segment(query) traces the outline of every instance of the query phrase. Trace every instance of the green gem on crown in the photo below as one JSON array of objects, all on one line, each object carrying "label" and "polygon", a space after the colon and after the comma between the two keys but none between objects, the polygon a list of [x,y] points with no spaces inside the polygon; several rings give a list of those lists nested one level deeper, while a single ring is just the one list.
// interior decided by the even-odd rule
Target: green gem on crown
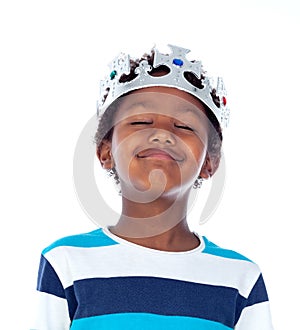
[{"label": "green gem on crown", "polygon": [[117,73],[116,69],[115,71],[114,69],[110,74],[110,79],[112,80],[116,77]]}]

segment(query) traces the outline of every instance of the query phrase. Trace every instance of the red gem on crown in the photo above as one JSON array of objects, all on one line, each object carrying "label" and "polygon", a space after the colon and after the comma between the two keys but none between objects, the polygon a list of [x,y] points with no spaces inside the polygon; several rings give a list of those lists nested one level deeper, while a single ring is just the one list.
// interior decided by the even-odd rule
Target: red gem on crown
[{"label": "red gem on crown", "polygon": [[222,99],[223,105],[226,106],[227,102],[226,98],[223,96]]}]

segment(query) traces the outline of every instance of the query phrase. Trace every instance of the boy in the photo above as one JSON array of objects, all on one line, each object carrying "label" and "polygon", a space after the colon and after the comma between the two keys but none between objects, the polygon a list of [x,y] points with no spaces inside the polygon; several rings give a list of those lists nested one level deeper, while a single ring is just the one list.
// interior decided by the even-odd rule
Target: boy
[{"label": "boy", "polygon": [[36,329],[211,329],[272,330],[267,292],[258,266],[238,253],[220,248],[204,237],[190,231],[187,222],[187,204],[191,189],[200,187],[202,181],[215,174],[220,161],[222,138],[222,128],[227,125],[229,113],[222,80],[218,78],[216,88],[212,88],[212,81],[205,76],[200,62],[191,62],[185,57],[189,50],[171,45],[172,54],[166,55],[156,50],[136,61],[125,55],[121,55],[114,60],[109,77],[101,82],[101,100],[98,109],[100,119],[96,135],[97,155],[103,168],[111,172],[119,185],[122,197],[122,210],[119,221],[115,226],[98,229],[90,233],[68,237],[58,240],[43,251],[39,270],[38,287],[41,298],[39,318]]}]

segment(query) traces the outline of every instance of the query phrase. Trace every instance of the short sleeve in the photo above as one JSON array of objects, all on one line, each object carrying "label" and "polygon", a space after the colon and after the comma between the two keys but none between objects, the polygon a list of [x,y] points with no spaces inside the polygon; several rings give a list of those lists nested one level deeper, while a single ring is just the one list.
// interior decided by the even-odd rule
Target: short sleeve
[{"label": "short sleeve", "polygon": [[245,301],[242,311],[234,329],[237,330],[273,330],[270,310],[268,297],[267,292],[263,278],[264,277],[260,274],[248,297]]},{"label": "short sleeve", "polygon": [[37,284],[37,308],[35,322],[31,330],[61,330],[70,329],[70,320],[67,300],[65,295],[65,291],[61,282],[55,270],[47,259],[42,254],[40,261]]}]

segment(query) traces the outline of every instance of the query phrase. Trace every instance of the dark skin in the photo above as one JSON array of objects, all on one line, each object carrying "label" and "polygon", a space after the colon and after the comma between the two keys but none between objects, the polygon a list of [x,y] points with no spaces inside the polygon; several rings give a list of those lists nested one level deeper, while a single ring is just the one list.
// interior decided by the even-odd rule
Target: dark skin
[{"label": "dark skin", "polygon": [[189,229],[187,222],[187,207],[189,194],[195,180],[199,175],[204,179],[210,178],[217,169],[218,163],[209,154],[207,150],[208,138],[208,125],[203,106],[199,101],[189,94],[174,88],[162,87],[150,87],[133,92],[124,100],[114,118],[114,128],[111,140],[103,141],[97,151],[97,155],[104,169],[115,168],[120,179],[122,195],[122,212],[118,224],[109,229],[116,235],[135,244],[154,249],[175,252],[186,251],[196,248],[200,244],[199,240]]}]

